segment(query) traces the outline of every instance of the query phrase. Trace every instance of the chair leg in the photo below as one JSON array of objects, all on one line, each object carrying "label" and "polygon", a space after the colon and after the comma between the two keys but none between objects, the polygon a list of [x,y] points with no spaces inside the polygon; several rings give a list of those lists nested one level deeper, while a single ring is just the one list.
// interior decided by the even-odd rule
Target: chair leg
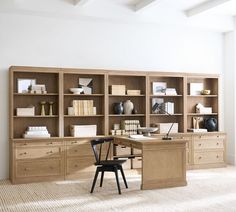
[{"label": "chair leg", "polygon": [[127,183],[123,169],[123,167],[121,165],[120,169],[123,179],[124,183],[126,187],[127,189],[128,187]]},{"label": "chair leg", "polygon": [[119,183],[118,172],[117,168],[115,166],[115,170],[114,170],[116,178],[117,185],[119,194],[121,194],[120,185]]},{"label": "chair leg", "polygon": [[90,193],[93,193],[94,189],[97,179],[99,172],[97,167],[96,171],[93,182],[92,187]]},{"label": "chair leg", "polygon": [[102,171],[100,182],[100,187],[102,187],[104,175],[104,171]]}]

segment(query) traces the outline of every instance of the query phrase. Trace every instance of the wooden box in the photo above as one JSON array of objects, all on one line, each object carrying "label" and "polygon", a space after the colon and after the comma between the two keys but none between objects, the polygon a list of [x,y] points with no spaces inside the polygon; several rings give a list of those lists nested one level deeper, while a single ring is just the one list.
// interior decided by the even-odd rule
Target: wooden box
[{"label": "wooden box", "polygon": [[110,94],[115,95],[125,95],[126,91],[126,86],[124,85],[111,85],[110,88]]}]

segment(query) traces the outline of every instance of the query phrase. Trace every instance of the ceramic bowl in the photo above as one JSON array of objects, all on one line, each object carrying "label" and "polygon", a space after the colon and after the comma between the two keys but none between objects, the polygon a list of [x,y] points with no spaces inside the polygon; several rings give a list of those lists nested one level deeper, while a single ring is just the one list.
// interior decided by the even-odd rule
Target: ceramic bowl
[{"label": "ceramic bowl", "polygon": [[210,95],[211,91],[212,90],[202,90],[201,94],[204,95]]},{"label": "ceramic bowl", "polygon": [[70,88],[70,91],[75,94],[82,94],[80,93],[84,90],[81,88]]}]

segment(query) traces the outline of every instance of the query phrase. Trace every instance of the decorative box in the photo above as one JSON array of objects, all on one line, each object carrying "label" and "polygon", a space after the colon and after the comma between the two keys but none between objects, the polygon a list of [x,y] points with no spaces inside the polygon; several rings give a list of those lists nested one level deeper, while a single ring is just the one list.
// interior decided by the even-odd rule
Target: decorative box
[{"label": "decorative box", "polygon": [[115,95],[125,95],[126,91],[126,86],[124,85],[111,85],[110,88],[110,94]]},{"label": "decorative box", "polygon": [[32,107],[28,108],[16,108],[16,115],[19,116],[35,116],[35,107]]},{"label": "decorative box", "polygon": [[97,125],[71,125],[70,132],[71,132],[71,136],[76,137],[92,137],[97,135]]},{"label": "decorative box", "polygon": [[127,95],[141,95],[141,90],[127,90]]},{"label": "decorative box", "polygon": [[[168,133],[169,130],[172,124],[173,123],[156,123],[155,125],[158,129],[158,131],[157,132],[161,134],[162,133]],[[174,124],[170,132],[171,133],[178,133],[178,123],[174,123]]]}]

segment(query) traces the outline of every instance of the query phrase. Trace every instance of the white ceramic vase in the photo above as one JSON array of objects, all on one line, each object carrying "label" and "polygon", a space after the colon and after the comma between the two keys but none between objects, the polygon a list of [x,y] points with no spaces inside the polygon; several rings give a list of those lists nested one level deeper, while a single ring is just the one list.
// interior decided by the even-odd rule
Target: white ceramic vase
[{"label": "white ceramic vase", "polygon": [[134,110],[134,105],[130,100],[126,100],[123,105],[124,109],[124,114],[132,114],[133,108]]}]

